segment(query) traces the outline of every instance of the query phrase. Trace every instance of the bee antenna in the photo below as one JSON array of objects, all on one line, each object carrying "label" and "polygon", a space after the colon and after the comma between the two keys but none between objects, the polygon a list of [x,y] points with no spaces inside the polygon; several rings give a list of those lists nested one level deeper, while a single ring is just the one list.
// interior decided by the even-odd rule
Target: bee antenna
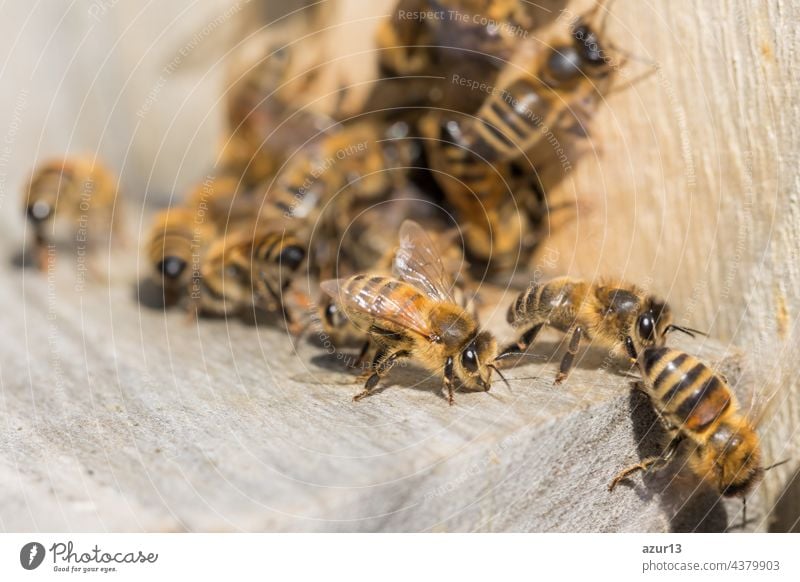
[{"label": "bee antenna", "polygon": [[788,463],[791,460],[788,458],[764,468],[763,471],[768,471],[784,464]]},{"label": "bee antenna", "polygon": [[510,392],[511,392],[511,388],[509,383],[507,379],[506,378],[497,367],[493,364],[488,364],[488,367],[497,373],[498,375],[503,381],[507,387],[509,391]]},{"label": "bee antenna", "polygon": [[680,326],[673,324],[669,324],[665,330],[665,334],[674,331],[679,331],[685,333],[691,337],[695,337],[695,335],[700,335],[706,337],[708,336],[708,334],[699,330],[692,328]]},{"label": "bee antenna", "polygon": [[519,351],[508,351],[510,352],[505,352],[501,354],[494,359],[495,362],[514,356],[519,357],[538,357],[538,355],[527,352]]}]

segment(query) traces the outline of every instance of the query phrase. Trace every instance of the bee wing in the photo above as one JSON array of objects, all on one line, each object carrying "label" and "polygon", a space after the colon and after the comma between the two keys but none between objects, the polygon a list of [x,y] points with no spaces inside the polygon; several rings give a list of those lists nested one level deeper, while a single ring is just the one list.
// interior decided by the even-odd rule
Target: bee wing
[{"label": "bee wing", "polygon": [[400,244],[396,252],[393,264],[393,275],[423,291],[433,300],[453,303],[452,283],[446,272],[439,253],[431,239],[419,224],[411,220],[405,220],[401,226],[400,231]]},{"label": "bee wing", "polygon": [[347,285],[347,279],[326,280],[320,284],[321,289],[341,305],[345,313],[353,310],[369,315],[379,321],[384,321],[414,332],[425,337],[430,337],[433,333],[424,315],[414,303],[404,300],[400,302],[367,286],[354,293]]}]

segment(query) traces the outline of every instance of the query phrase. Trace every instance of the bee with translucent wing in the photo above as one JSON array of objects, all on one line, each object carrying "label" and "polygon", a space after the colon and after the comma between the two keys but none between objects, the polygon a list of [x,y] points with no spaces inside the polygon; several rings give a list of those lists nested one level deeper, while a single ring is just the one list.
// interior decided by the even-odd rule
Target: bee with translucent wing
[{"label": "bee with translucent wing", "polygon": [[719,494],[728,497],[744,498],[759,483],[768,467],[762,467],[761,448],[754,417],[758,407],[753,404],[749,413],[742,410],[735,395],[724,377],[699,359],[681,351],[664,347],[649,346],[638,353],[637,363],[644,381],[639,385],[648,396],[663,422],[671,434],[671,440],[662,455],[645,459],[619,472],[608,486],[611,492],[620,481],[639,471],[653,471],[665,467],[675,456],[682,442],[687,441],[690,445],[686,459],[692,473],[711,484]]},{"label": "bee with translucent wing", "polygon": [[447,390],[449,403],[453,404],[456,379],[467,388],[486,391],[490,390],[492,370],[496,371],[497,342],[491,333],[480,329],[474,317],[456,304],[449,278],[430,238],[418,224],[412,221],[405,221],[400,230],[400,246],[395,257],[392,276],[361,274],[345,279],[324,281],[321,286],[341,307],[351,321],[366,332],[377,348],[363,391],[355,396],[356,401],[374,393],[380,380],[399,359],[406,358],[416,361],[432,373],[440,375]]}]

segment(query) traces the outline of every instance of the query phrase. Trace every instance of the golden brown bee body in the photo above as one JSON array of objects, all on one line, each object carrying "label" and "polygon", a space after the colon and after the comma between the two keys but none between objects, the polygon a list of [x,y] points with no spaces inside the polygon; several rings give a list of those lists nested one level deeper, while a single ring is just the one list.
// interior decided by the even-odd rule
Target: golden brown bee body
[{"label": "golden brown bee body", "polygon": [[272,311],[280,311],[290,328],[294,322],[292,315],[285,308],[284,295],[293,275],[300,267],[305,257],[305,250],[301,241],[289,233],[270,230],[255,231],[251,228],[246,228],[219,238],[211,245],[203,259],[197,288],[192,290],[192,299],[197,310],[202,314],[217,315],[243,314],[245,310],[257,307]]},{"label": "golden brown bee body", "polygon": [[352,123],[325,135],[299,152],[279,175],[275,184],[270,187],[265,213],[268,218],[289,219],[312,222],[318,217],[325,205],[335,197],[333,203],[338,212],[341,199],[351,205],[354,198],[363,203],[372,203],[386,199],[404,180],[404,171],[408,164],[411,141],[406,139],[407,129],[400,122],[387,127],[370,121]]},{"label": "golden brown bee body", "polygon": [[484,95],[479,91],[465,91],[449,79],[441,78],[441,71],[458,71],[459,77],[493,85],[499,72],[532,30],[542,26],[558,14],[558,10],[515,0],[400,0],[395,6],[393,16],[380,24],[376,40],[382,82],[376,84],[367,106],[368,110],[383,110],[391,115],[404,106],[434,106],[473,114],[480,106]]},{"label": "golden brown bee body", "polygon": [[321,288],[334,299],[353,323],[366,332],[377,348],[364,391],[355,396],[356,400],[373,394],[381,377],[400,359],[408,358],[420,364],[429,371],[442,377],[452,405],[456,379],[469,389],[488,390],[491,386],[491,376],[497,354],[497,342],[489,332],[481,330],[473,316],[455,303],[448,278],[429,238],[418,224],[407,220],[400,229],[401,245],[394,262],[395,278],[379,274],[359,274],[350,278],[323,282]]},{"label": "golden brown bee body", "polygon": [[[431,232],[430,239],[436,253],[440,258],[448,276],[454,283],[451,290],[455,303],[475,315],[476,294],[473,292],[474,284],[463,272],[467,266],[460,245],[456,244],[457,231],[453,229],[439,233]],[[364,342],[369,340],[366,330],[355,325],[346,315],[344,311],[333,298],[326,294],[320,300],[319,317],[323,333],[337,346],[357,341]],[[372,258],[376,250],[372,248],[370,253],[357,253],[355,248],[342,251],[343,253],[357,257],[361,254],[367,254],[360,263],[362,270],[372,265],[371,274],[390,276],[395,257],[400,248],[397,244],[383,251],[377,260]],[[393,217],[380,214],[370,220],[382,232],[381,243],[386,244],[386,233],[397,229],[398,225],[394,223]],[[346,246],[358,247],[371,246],[361,239]],[[362,350],[366,354],[367,346]],[[338,270],[341,274],[341,263]]]},{"label": "golden brown bee body", "polygon": [[760,443],[754,426],[741,411],[736,398],[724,378],[695,357],[678,350],[652,346],[640,351],[638,363],[643,379],[644,390],[672,434],[672,441],[663,456],[648,459],[619,473],[610,485],[610,489],[635,471],[661,467],[668,463],[684,438],[692,443],[688,458],[688,466],[694,474],[713,485],[718,492],[725,496],[744,496],[760,481],[764,471],[761,465]]},{"label": "golden brown bee body", "polygon": [[[574,129],[575,122],[585,125],[590,115],[602,97],[610,88],[616,68],[622,63],[613,61],[604,47],[598,33],[593,30],[583,17],[574,22],[559,22],[555,27],[546,50],[540,50],[531,55],[524,53],[525,60],[521,67],[506,67],[497,87],[488,95],[474,117],[442,118],[442,130],[450,133],[451,140],[463,145],[470,151],[487,160],[494,161],[517,159],[527,152],[533,160],[542,156],[534,154],[540,144],[552,148],[546,143],[549,131],[561,128]],[[592,14],[600,8],[599,3]]]},{"label": "golden brown bee body", "polygon": [[49,161],[38,167],[33,174],[25,190],[24,210],[33,229],[37,251],[41,255],[47,242],[51,242],[57,227],[64,224],[76,241],[91,243],[99,239],[109,238],[115,228],[122,230],[121,208],[117,207],[117,178],[99,162],[87,157],[76,157]]},{"label": "golden brown bee body", "polygon": [[505,351],[527,350],[543,327],[551,327],[568,335],[568,348],[561,362],[556,384],[566,379],[573,365],[580,343],[585,340],[606,348],[616,355],[626,355],[635,360],[640,350],[647,347],[663,345],[667,333],[672,330],[693,331],[673,325],[671,311],[666,303],[627,282],[601,282],[597,284],[568,277],[560,277],[541,284],[533,284],[518,296],[508,309],[507,320],[513,327],[524,330],[518,342]]}]

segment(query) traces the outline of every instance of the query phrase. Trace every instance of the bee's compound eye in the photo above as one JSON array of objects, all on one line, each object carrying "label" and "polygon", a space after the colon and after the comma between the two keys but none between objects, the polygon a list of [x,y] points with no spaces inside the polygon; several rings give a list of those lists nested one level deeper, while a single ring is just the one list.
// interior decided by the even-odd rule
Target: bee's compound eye
[{"label": "bee's compound eye", "polygon": [[639,318],[638,325],[638,333],[641,339],[652,339],[654,332],[654,323],[652,315],[649,313],[643,315]]},{"label": "bee's compound eye", "polygon": [[279,260],[280,264],[287,267],[292,270],[297,269],[300,265],[305,257],[305,251],[302,247],[293,245],[287,247],[282,250],[279,256]]},{"label": "bee's compound eye", "polygon": [[478,361],[477,354],[474,348],[470,346],[462,352],[462,359],[461,357],[462,364],[467,371],[474,373],[478,371]]},{"label": "bee's compound eye", "polygon": [[324,311],[324,316],[327,323],[331,326],[335,326],[339,312],[339,307],[334,303],[332,302],[327,304]]},{"label": "bee's compound eye", "polygon": [[599,65],[604,63],[603,53],[600,47],[597,35],[586,26],[582,25],[576,29],[574,36],[582,54],[582,60],[591,65]]},{"label": "bee's compound eye", "polygon": [[40,222],[48,218],[51,212],[51,205],[42,200],[38,200],[28,207],[27,212],[30,219],[35,222]]},{"label": "bee's compound eye", "polygon": [[556,82],[566,82],[571,81],[578,77],[581,73],[580,65],[582,61],[577,50],[573,47],[557,47],[551,54],[547,62],[547,67],[550,75]]},{"label": "bee's compound eye", "polygon": [[186,261],[177,257],[172,256],[168,257],[165,257],[164,260],[158,263],[157,268],[166,278],[173,279],[177,279],[184,271],[187,265]]}]

